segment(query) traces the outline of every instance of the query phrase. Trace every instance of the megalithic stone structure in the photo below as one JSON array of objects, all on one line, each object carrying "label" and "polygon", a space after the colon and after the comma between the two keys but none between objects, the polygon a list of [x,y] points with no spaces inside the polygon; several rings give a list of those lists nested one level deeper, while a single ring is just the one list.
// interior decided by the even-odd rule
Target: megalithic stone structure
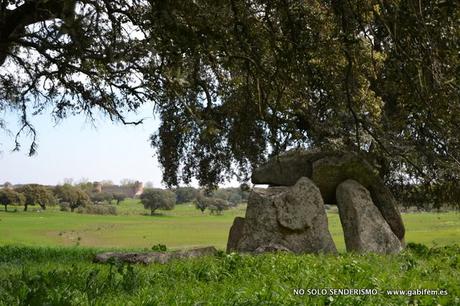
[{"label": "megalithic stone structure", "polygon": [[383,217],[400,241],[404,241],[405,229],[402,219],[397,207],[395,198],[385,185],[378,175],[373,167],[365,160],[356,154],[351,152],[336,151],[328,152],[313,150],[292,150],[274,157],[253,172],[252,177],[252,183],[257,184],[267,184],[273,186],[292,186],[302,177],[309,177],[318,187],[326,204],[337,204],[336,194],[336,190],[340,183],[348,179],[352,179],[358,182],[370,191],[371,198]]}]

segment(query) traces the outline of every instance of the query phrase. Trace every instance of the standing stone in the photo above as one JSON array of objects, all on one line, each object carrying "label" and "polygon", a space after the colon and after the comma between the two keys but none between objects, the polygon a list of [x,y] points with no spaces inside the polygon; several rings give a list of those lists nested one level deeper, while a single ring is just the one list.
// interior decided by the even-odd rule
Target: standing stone
[{"label": "standing stone", "polygon": [[382,183],[380,184],[373,184],[368,188],[371,194],[372,199],[374,203],[378,208],[384,218],[389,225],[394,234],[395,234],[402,243],[404,242],[405,230],[404,224],[400,213],[397,206],[397,202],[390,190]]},{"label": "standing stone", "polygon": [[296,253],[336,253],[337,251],[328,229],[328,223],[323,201],[319,190],[310,179],[302,176],[293,187],[270,187],[266,189],[254,189],[250,195],[244,223],[243,236],[238,242],[237,250],[243,252],[257,252],[265,250],[289,250]]},{"label": "standing stone", "polygon": [[401,252],[402,248],[401,243],[383,217],[379,210],[374,204],[369,191],[362,185],[354,180],[347,180],[339,185],[336,192],[340,218],[344,233],[346,247],[347,251],[384,253],[385,254]]},{"label": "standing stone", "polygon": [[234,220],[232,225],[230,229],[227,245],[227,253],[232,253],[230,252],[236,251],[238,243],[242,237],[243,236],[243,232],[245,221],[245,219],[241,217],[236,217]]}]

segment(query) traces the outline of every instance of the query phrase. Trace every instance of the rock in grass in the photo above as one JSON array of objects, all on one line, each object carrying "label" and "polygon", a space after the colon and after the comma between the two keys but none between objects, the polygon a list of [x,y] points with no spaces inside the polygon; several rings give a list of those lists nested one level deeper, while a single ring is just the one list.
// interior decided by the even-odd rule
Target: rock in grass
[{"label": "rock in grass", "polygon": [[140,263],[145,264],[158,263],[163,264],[175,259],[183,259],[200,257],[205,256],[211,256],[216,254],[217,252],[216,248],[212,246],[208,247],[196,248],[193,249],[168,252],[156,252],[142,253],[130,252],[126,253],[116,252],[109,252],[98,254],[95,257],[93,261],[96,263],[105,263],[109,262],[113,260],[128,263]]},{"label": "rock in grass", "polygon": [[371,252],[387,254],[398,253],[402,250],[402,245],[378,209],[373,202],[369,191],[361,184],[353,180],[347,180],[338,186],[337,191],[337,203],[339,210],[339,214],[344,233],[346,247],[347,251],[352,251],[362,253]]},{"label": "rock in grass", "polygon": [[229,235],[227,245],[227,253],[232,253],[230,252],[236,251],[238,243],[242,237],[243,235],[244,223],[245,225],[245,219],[241,217],[236,217],[234,220],[229,232]]},{"label": "rock in grass", "polygon": [[250,194],[244,223],[243,236],[238,242],[237,251],[242,252],[262,252],[266,250],[289,250],[295,253],[336,253],[337,251],[328,229],[328,223],[322,198],[319,190],[310,179],[302,176],[294,186],[288,187],[270,187],[266,189],[254,189]]}]

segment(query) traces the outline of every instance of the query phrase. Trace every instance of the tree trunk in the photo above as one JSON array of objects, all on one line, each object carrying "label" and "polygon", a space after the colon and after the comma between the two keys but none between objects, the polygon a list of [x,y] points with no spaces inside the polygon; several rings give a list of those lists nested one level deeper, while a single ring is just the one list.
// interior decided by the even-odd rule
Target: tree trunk
[{"label": "tree trunk", "polygon": [[24,206],[24,211],[27,211],[28,205],[26,203]]},{"label": "tree trunk", "polygon": [[154,216],[155,214],[155,209],[151,209],[151,216]]},{"label": "tree trunk", "polygon": [[5,212],[7,212],[7,204],[4,205],[5,209]]}]

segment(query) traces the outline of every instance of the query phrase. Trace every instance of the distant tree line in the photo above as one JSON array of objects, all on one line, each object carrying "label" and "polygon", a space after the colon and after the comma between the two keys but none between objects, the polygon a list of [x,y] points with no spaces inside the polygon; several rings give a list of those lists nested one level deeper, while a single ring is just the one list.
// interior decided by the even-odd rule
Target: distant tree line
[{"label": "distant tree line", "polygon": [[246,201],[249,195],[249,191],[243,186],[239,187],[221,188],[212,191],[208,191],[192,187],[180,187],[173,189],[176,195],[176,200],[177,204],[193,202],[201,195],[205,195],[206,197],[217,198],[227,201],[235,205],[240,203]]},{"label": "distant tree line", "polygon": [[235,206],[246,201],[249,195],[249,188],[244,184],[239,187],[227,188],[220,188],[212,191],[208,191],[203,189],[199,189],[192,187],[179,187],[174,189],[176,196],[176,203],[179,204],[193,202],[196,208],[200,210],[203,214],[207,208],[211,214],[222,214],[223,211]]},{"label": "distant tree line", "polygon": [[24,185],[14,189],[10,187],[6,187],[0,190],[0,204],[4,206],[6,212],[8,206],[13,204],[24,206],[24,211],[27,211],[28,207],[38,204],[42,209],[46,209],[46,207],[52,205],[56,203],[56,199],[52,189],[48,187],[36,184],[30,184],[28,185]]},{"label": "distant tree line", "polygon": [[94,188],[94,183],[87,182],[73,185],[68,182],[62,185],[52,186],[47,186],[36,184],[29,184],[14,187],[11,183],[5,183],[2,189],[0,189],[0,205],[3,205],[6,212],[9,205],[24,206],[24,211],[27,211],[29,206],[39,205],[41,209],[45,210],[49,206],[59,204],[62,210],[69,210],[72,212],[77,208],[86,208],[90,209],[91,206],[102,204],[111,204],[114,200],[117,205],[122,201],[130,196],[120,191],[114,192],[100,192]]},{"label": "distant tree line", "polygon": [[[44,210],[49,206],[59,204],[62,211],[93,212],[100,213],[103,206],[110,206],[114,202],[118,204],[131,196],[128,188],[120,188],[107,180],[102,186],[112,188],[101,188],[101,183],[83,182],[73,185],[73,181],[67,180],[64,184],[55,186],[47,186],[35,184],[16,186],[6,182],[0,192],[0,205],[4,206],[6,212],[9,205],[25,206],[23,211],[27,211],[29,206],[39,205]],[[207,209],[213,214],[220,214],[225,210],[247,200],[249,194],[248,189],[243,186],[239,188],[223,188],[212,191],[208,191],[192,187],[180,187],[173,189],[146,188],[140,196],[141,204],[154,215],[157,209],[170,210],[174,208],[175,204],[194,203],[195,207],[203,212]],[[138,185],[139,181],[125,181],[123,186],[128,187]],[[107,207],[108,214],[114,214],[115,208]]]},{"label": "distant tree line", "polygon": [[443,208],[448,209],[460,209],[460,182],[456,181],[445,182],[437,184],[411,183],[411,184],[400,181],[391,185],[392,190],[399,202],[401,207],[404,208],[414,207],[418,209],[429,210],[435,209],[438,210]]}]

